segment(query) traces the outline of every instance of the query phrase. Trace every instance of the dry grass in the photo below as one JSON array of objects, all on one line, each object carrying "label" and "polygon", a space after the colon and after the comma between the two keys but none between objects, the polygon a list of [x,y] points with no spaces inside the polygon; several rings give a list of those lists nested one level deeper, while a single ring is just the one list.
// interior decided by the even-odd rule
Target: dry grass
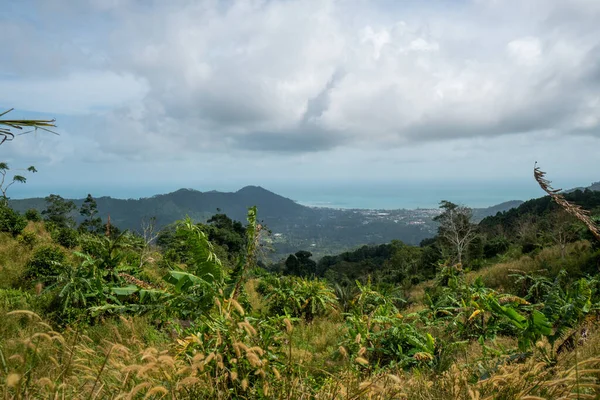
[{"label": "dry grass", "polygon": [[14,283],[19,281],[24,271],[26,262],[28,261],[33,251],[34,250],[19,243],[13,239],[11,235],[4,233],[0,233],[0,288],[10,288]]},{"label": "dry grass", "polygon": [[[591,245],[588,241],[581,241],[568,244],[565,251],[566,257],[562,259],[560,247],[556,246],[545,248],[535,255],[524,255],[518,259],[507,262],[495,264],[478,270],[467,273],[465,277],[467,282],[471,283],[480,277],[486,286],[501,291],[510,293],[514,291],[514,282],[515,278],[510,276],[516,273],[531,273],[542,270],[545,270],[548,275],[555,276],[560,269],[567,267],[571,264],[574,266],[578,266],[582,264],[581,255],[589,254],[589,249]],[[580,271],[568,271],[577,275]]]},{"label": "dry grass", "polygon": [[46,231],[42,222],[32,222],[30,221],[23,231],[22,236],[31,233],[35,234],[35,242],[32,247],[25,244],[14,238],[9,233],[0,233],[0,289],[13,287],[16,282],[21,282],[21,278],[25,270],[25,266],[37,248],[44,245],[53,244],[50,234]]},{"label": "dry grass", "polygon": [[[487,379],[477,380],[484,354],[476,342],[465,348],[465,358],[459,355],[447,371],[437,374],[429,370],[390,370],[375,372],[368,364],[357,370],[348,367],[323,371],[326,377],[320,386],[315,386],[309,375],[280,372],[264,358],[262,349],[238,344],[239,358],[249,360],[257,371],[249,375],[242,375],[223,365],[225,354],[195,352],[193,357],[180,354],[167,341],[149,345],[143,335],[148,327],[143,320],[122,318],[118,323],[107,323],[103,331],[79,332],[68,330],[62,334],[55,332],[35,314],[25,311],[1,314],[5,324],[0,347],[0,397],[7,399],[41,399],[48,398],[83,399],[142,399],[249,398],[334,399],[514,399],[598,398],[600,394],[600,337],[597,329],[593,331],[589,340],[572,353],[560,357],[555,365],[551,365],[534,356],[524,363],[496,362],[487,366],[492,373]],[[295,338],[314,341],[313,347],[325,350],[331,345],[337,326],[332,322],[321,320],[312,324],[293,328]],[[319,354],[306,349],[294,348],[292,354],[294,364],[311,364]],[[549,344],[540,342],[536,354],[542,354]],[[498,346],[510,346],[512,339],[500,339]],[[227,386],[238,387],[235,391],[227,390]]]}]

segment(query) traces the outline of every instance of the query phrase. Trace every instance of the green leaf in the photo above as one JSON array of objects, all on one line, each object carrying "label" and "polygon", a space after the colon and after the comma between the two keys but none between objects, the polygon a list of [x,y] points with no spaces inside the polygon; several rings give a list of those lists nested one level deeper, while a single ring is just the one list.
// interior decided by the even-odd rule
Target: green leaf
[{"label": "green leaf", "polygon": [[140,300],[142,303],[146,301],[155,302],[162,298],[168,297],[171,295],[170,294],[162,290],[152,289],[143,289],[139,291],[140,296]]},{"label": "green leaf", "polygon": [[118,287],[115,287],[111,288],[112,292],[118,296],[128,296],[133,294],[139,291],[138,287],[133,285],[129,285],[131,286],[116,288]]},{"label": "green leaf", "polygon": [[544,314],[537,310],[532,311],[532,317],[533,325],[540,333],[547,336],[552,333],[552,328],[551,330],[552,324],[548,320]]},{"label": "green leaf", "polygon": [[163,278],[167,283],[173,284],[178,292],[184,291],[188,288],[192,286],[201,284],[206,282],[206,281],[192,274],[182,271],[170,271]]}]

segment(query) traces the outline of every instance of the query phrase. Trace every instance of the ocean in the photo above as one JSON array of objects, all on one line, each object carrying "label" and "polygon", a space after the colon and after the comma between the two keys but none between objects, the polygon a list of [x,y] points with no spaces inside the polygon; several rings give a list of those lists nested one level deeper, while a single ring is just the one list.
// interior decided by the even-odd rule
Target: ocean
[{"label": "ocean", "polygon": [[[532,178],[530,182],[440,182],[436,183],[410,182],[333,182],[326,183],[312,182],[287,182],[241,183],[221,182],[213,184],[204,184],[200,187],[189,185],[193,189],[203,191],[216,190],[234,192],[246,185],[259,185],[268,190],[307,206],[338,208],[377,209],[400,209],[437,208],[441,199],[476,208],[489,207],[509,200],[527,200],[545,195]],[[90,192],[94,197],[107,196],[124,199],[146,197],[171,192],[186,186],[174,184],[153,186],[125,186],[89,184],[89,187],[74,185],[67,187],[32,185],[27,184],[15,187],[11,198],[44,197],[51,193],[56,193],[66,198],[84,198]]]},{"label": "ocean", "polygon": [[499,183],[489,182],[435,183],[401,182],[391,183],[371,183],[314,185],[300,184],[295,185],[275,184],[265,188],[281,195],[292,199],[303,205],[310,206],[338,208],[383,209],[399,209],[438,208],[440,201],[445,200],[475,208],[481,208],[493,206],[511,200],[527,200],[545,195],[534,180],[530,183],[517,183],[511,182]]}]

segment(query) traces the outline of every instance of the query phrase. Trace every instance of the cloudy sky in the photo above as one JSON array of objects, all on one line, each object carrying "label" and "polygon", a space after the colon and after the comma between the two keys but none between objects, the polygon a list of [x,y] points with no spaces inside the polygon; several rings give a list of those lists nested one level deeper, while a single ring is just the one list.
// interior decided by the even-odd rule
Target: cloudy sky
[{"label": "cloudy sky", "polygon": [[108,0],[5,0],[0,18],[4,40],[0,60],[0,108],[15,108],[10,117],[56,117],[60,136],[39,133],[22,136],[0,147],[0,157],[14,167],[34,165],[41,171],[12,193],[13,197],[58,192],[83,198],[87,192],[136,198],[183,187],[233,190],[250,183],[279,191],[297,185],[330,187],[335,181],[366,188],[369,181],[399,186],[410,183],[479,185],[489,191],[490,182],[530,189],[530,193],[541,195],[531,177],[534,162],[538,160],[558,187],[582,186],[600,178],[600,0],[198,0],[194,1]]}]

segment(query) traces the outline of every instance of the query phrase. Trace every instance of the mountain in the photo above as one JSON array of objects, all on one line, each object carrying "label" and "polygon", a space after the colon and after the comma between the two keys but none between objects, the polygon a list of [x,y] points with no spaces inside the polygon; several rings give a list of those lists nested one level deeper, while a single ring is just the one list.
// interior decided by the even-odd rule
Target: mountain
[{"label": "mountain", "polygon": [[[105,219],[109,214],[113,223],[123,229],[138,230],[143,218],[156,217],[158,226],[162,227],[188,215],[195,220],[204,221],[218,212],[222,212],[237,220],[245,221],[248,206],[256,205],[260,211],[260,218],[267,220],[277,220],[286,216],[299,216],[311,213],[311,209],[300,205],[291,200],[257,186],[247,186],[235,192],[221,192],[215,191],[203,192],[191,189],[180,189],[172,193],[156,195],[148,198],[132,199],[117,199],[109,197],[102,197],[96,198],[99,214]],[[18,211],[23,212],[31,207],[41,211],[47,207],[43,198],[33,198],[20,200],[11,200],[11,206]],[[75,206],[80,207],[85,199],[74,199]]]},{"label": "mountain", "polygon": [[[533,221],[542,219],[552,212],[561,208],[548,195],[540,198],[528,200],[517,207],[485,218],[481,221],[479,225],[483,230],[492,231],[500,229],[505,231],[511,229],[515,230],[525,222],[527,224]],[[571,192],[565,192],[564,196],[566,200],[580,206],[595,215],[600,214],[600,191],[590,190],[576,190]]]},{"label": "mountain", "polygon": [[[217,213],[224,213],[233,219],[244,222],[248,207],[257,205],[259,219],[271,230],[275,257],[300,250],[310,250],[317,257],[324,255],[335,254],[366,244],[383,244],[395,239],[411,244],[418,244],[424,239],[435,235],[438,226],[431,219],[440,213],[438,209],[394,210],[348,210],[308,207],[258,186],[247,186],[235,192],[199,191],[192,189],[180,189],[175,192],[137,199],[117,199],[109,197],[96,197],[99,214],[104,220],[110,215],[111,223],[120,228],[138,231],[144,219],[155,217],[157,228],[161,228],[188,215],[195,221],[204,222]],[[473,210],[476,221],[519,205],[517,200],[486,208]],[[12,207],[21,212],[31,208],[43,211],[46,207],[44,198],[11,200]],[[74,199],[78,210],[85,199]]]},{"label": "mountain", "polygon": [[504,212],[518,207],[525,202],[518,200],[512,200],[505,202],[490,207],[484,208],[479,208],[473,209],[473,218],[475,221],[479,221],[487,217],[496,215],[499,212]]},{"label": "mountain", "polygon": [[[105,220],[109,214],[112,223],[122,229],[139,230],[143,220],[155,216],[158,229],[188,215],[195,221],[204,222],[218,212],[226,214],[234,220],[245,221],[248,207],[256,205],[258,209],[258,218],[273,232],[272,241],[277,254],[284,254],[307,248],[317,256],[328,254],[334,254],[365,244],[380,244],[396,239],[412,244],[417,244],[422,240],[433,235],[436,227],[430,218],[436,213],[429,210],[397,210],[386,212],[381,212],[370,210],[340,210],[302,206],[294,201],[257,186],[247,186],[235,192],[223,192],[213,191],[203,192],[191,189],[181,189],[171,193],[136,199],[117,199],[109,197],[96,197],[99,215]],[[11,200],[11,206],[18,211],[23,212],[31,208],[42,211],[47,207],[43,198]],[[74,203],[79,208],[84,200],[75,198]]]},{"label": "mountain", "polygon": [[566,191],[564,192],[568,193],[574,192],[578,190],[585,191],[587,188],[587,190],[596,191],[600,191],[600,181],[598,182],[593,182],[590,186],[586,187],[580,187],[574,188]]}]

